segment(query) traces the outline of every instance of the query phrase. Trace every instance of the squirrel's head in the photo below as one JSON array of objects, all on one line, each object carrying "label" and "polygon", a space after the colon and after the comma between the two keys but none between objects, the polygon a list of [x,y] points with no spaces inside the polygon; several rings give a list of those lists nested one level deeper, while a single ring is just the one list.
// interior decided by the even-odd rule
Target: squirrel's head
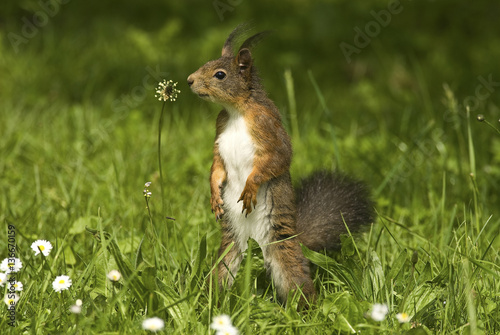
[{"label": "squirrel's head", "polygon": [[228,37],[222,49],[222,55],[219,59],[213,60],[208,62],[188,77],[187,81],[192,91],[202,98],[209,101],[221,104],[227,107],[235,107],[240,103],[245,101],[250,96],[252,92],[260,88],[260,81],[256,73],[250,49],[268,32],[262,32],[252,36],[245,40],[235,56],[233,50],[234,41],[237,36],[241,34],[244,26],[240,25]]}]

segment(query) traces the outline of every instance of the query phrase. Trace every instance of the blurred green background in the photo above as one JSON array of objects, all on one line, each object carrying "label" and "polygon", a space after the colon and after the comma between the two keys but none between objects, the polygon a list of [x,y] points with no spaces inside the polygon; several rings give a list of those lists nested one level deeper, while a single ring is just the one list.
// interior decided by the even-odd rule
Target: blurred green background
[{"label": "blurred green background", "polygon": [[[365,31],[366,25],[376,21],[374,14],[388,9],[390,1],[292,1],[280,2],[233,0],[187,1],[182,2],[151,0],[141,2],[128,0],[92,1],[58,0],[56,5],[47,6],[48,0],[32,1],[2,1],[0,14],[1,60],[1,92],[3,99],[23,91],[22,103],[28,106],[54,103],[59,101],[80,102],[89,99],[96,103],[108,102],[131,93],[134,87],[141,86],[148,67],[160,69],[187,89],[185,78],[209,59],[218,57],[224,39],[235,26],[248,21],[258,30],[270,29],[275,31],[258,49],[256,61],[269,92],[279,105],[283,104],[283,70],[289,68],[294,72],[299,112],[313,94],[307,71],[312,71],[332,110],[338,113],[346,106],[353,107],[349,100],[357,99],[355,106],[368,119],[375,120],[377,116],[394,118],[395,124],[399,123],[397,110],[404,110],[412,96],[418,95],[425,107],[413,113],[415,119],[432,118],[442,122],[443,107],[443,83],[447,83],[459,98],[473,95],[478,84],[477,77],[492,74],[494,81],[500,82],[500,47],[497,20],[500,14],[500,3],[493,1],[460,2],[448,0],[400,1],[397,14],[392,14],[386,27],[378,23],[379,33],[371,24],[372,34],[369,43],[347,61],[340,47],[342,42],[355,46],[355,28]],[[498,117],[498,91],[480,105]],[[183,106],[198,105],[195,97],[185,93],[180,101]],[[148,93],[143,100],[135,97],[143,110],[153,99]],[[27,20],[35,26],[26,28]],[[111,108],[102,113],[114,112]]]},{"label": "blurred green background", "polygon": [[[301,142],[296,141],[296,174],[324,166],[330,167],[327,162],[307,162],[308,150],[323,156],[322,147],[331,147],[333,143],[311,143],[307,140],[312,133],[333,134],[339,138],[359,138],[359,142],[341,144],[344,166],[337,161],[337,168],[347,169],[371,182],[378,197],[387,185],[400,190],[385,197],[393,202],[400,192],[410,192],[419,187],[441,187],[444,171],[451,193],[470,171],[457,162],[467,158],[466,104],[470,105],[473,121],[479,112],[498,128],[500,115],[500,37],[499,33],[500,1],[483,1],[472,2],[445,0],[402,1],[393,3],[386,1],[350,1],[346,0],[273,2],[261,0],[173,1],[150,0],[141,2],[128,0],[90,1],[62,0],[54,1],[2,1],[0,15],[0,103],[2,114],[19,113],[19,132],[24,117],[41,118],[47,109],[60,108],[60,114],[67,113],[68,106],[90,106],[99,112],[93,117],[116,123],[121,138],[134,136],[119,120],[133,120],[138,117],[152,119],[160,107],[153,94],[156,82],[164,78],[177,81],[182,92],[170,113],[186,122],[188,132],[204,126],[210,135],[218,106],[202,101],[188,91],[186,77],[207,61],[218,57],[224,40],[232,29],[242,22],[249,22],[256,31],[269,29],[275,31],[258,46],[254,53],[265,87],[282,112],[288,128],[291,120],[284,74],[289,69],[293,77]],[[499,202],[500,146],[498,134],[485,125],[474,121],[472,128],[477,149],[477,163],[485,174],[479,181],[485,202],[495,204]],[[424,179],[391,178],[401,156],[416,148],[421,161],[440,160],[441,164],[424,166],[411,160],[404,162],[410,168],[425,170]],[[204,148],[197,148],[195,142],[184,144],[189,151],[209,150],[212,140],[203,136]],[[210,162],[209,151],[204,159],[208,165],[194,169],[194,174],[205,171]],[[346,57],[346,45],[357,49]],[[459,187],[454,195],[461,199],[463,188]],[[151,139],[155,140],[155,129],[151,127]],[[377,138],[385,144],[378,144],[370,138]],[[48,131],[50,124],[41,121]]]}]

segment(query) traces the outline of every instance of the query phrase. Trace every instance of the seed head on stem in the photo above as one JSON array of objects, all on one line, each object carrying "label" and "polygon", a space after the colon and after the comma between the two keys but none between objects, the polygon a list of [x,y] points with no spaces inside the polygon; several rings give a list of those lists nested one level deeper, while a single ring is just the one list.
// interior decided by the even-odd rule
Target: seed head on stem
[{"label": "seed head on stem", "polygon": [[170,102],[176,101],[178,95],[181,91],[176,88],[176,87],[178,83],[171,80],[168,80],[168,82],[165,78],[163,81],[159,82],[159,86],[157,87],[155,97],[157,97],[159,101],[172,101]]}]

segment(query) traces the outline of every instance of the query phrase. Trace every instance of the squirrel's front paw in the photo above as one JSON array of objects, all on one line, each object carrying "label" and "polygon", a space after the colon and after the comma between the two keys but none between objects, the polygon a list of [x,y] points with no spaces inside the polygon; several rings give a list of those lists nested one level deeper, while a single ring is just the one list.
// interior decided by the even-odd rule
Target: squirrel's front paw
[{"label": "squirrel's front paw", "polygon": [[238,201],[238,202],[243,201],[243,206],[242,213],[244,213],[246,209],[246,211],[247,211],[245,215],[246,216],[252,212],[252,203],[255,209],[255,207],[257,203],[257,191],[258,187],[253,184],[249,184],[247,183]]},{"label": "squirrel's front paw", "polygon": [[224,211],[222,208],[224,202],[221,197],[212,197],[211,200],[212,213],[216,214],[215,215],[216,221],[217,221],[222,218],[223,213],[224,215]]}]

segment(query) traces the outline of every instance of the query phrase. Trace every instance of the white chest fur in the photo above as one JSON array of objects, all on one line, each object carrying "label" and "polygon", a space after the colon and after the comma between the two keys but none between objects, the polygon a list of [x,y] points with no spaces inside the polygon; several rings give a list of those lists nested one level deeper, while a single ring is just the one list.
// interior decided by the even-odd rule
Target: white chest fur
[{"label": "white chest fur", "polygon": [[253,164],[255,153],[255,146],[249,133],[244,117],[232,112],[230,118],[224,130],[220,135],[217,141],[220,154],[223,160],[227,175],[226,183],[223,190],[224,210],[224,217],[231,225],[239,246],[241,250],[245,250],[247,245],[247,241],[250,237],[256,240],[261,246],[269,241],[267,237],[271,224],[266,202],[266,193],[268,185],[265,183],[260,186],[257,196],[257,206],[246,218],[242,211],[242,203],[238,201],[246,183],[246,181],[253,168]]}]

